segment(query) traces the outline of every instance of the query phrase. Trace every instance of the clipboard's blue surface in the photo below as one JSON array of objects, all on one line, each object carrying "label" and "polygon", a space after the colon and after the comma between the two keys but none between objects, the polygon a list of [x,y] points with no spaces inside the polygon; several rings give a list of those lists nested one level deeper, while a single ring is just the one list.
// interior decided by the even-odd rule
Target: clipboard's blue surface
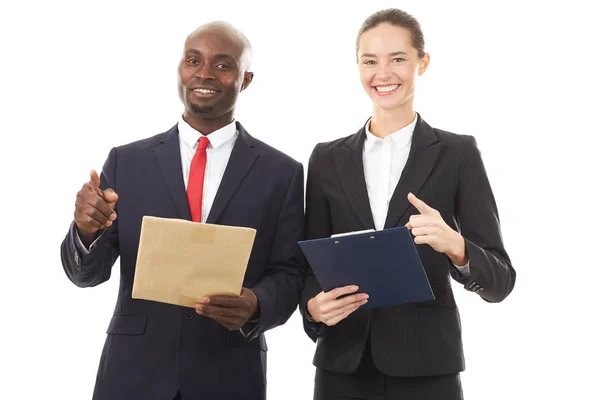
[{"label": "clipboard's blue surface", "polygon": [[389,229],[330,238],[300,241],[299,244],[324,292],[335,288],[350,285],[357,285],[360,293],[367,293],[370,301],[360,308],[368,309],[433,300],[434,296],[410,232],[405,226]]}]

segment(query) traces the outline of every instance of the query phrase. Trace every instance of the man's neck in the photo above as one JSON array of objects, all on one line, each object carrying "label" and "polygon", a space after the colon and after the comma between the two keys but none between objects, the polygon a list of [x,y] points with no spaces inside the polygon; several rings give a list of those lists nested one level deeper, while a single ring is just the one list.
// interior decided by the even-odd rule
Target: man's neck
[{"label": "man's neck", "polygon": [[186,112],[184,112],[183,118],[185,122],[189,124],[193,128],[204,135],[209,135],[213,132],[218,130],[229,124],[233,121],[233,112],[224,115],[213,119],[201,118],[193,114]]},{"label": "man's neck", "polygon": [[411,124],[416,116],[414,109],[410,103],[410,106],[402,107],[392,110],[384,110],[376,106],[373,107],[373,115],[370,121],[369,129],[372,134],[380,138],[383,138]]}]

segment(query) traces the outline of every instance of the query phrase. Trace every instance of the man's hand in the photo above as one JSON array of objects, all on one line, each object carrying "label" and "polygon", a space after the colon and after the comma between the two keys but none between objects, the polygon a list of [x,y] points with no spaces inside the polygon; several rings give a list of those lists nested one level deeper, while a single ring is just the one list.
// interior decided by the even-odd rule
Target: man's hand
[{"label": "man's hand", "polygon": [[[364,293],[354,294],[350,295],[358,290],[357,286],[352,285],[333,289],[328,292],[322,292],[308,301],[307,305],[308,311],[315,322],[322,322],[329,326],[335,325],[347,317],[361,306],[367,303],[368,295]],[[338,298],[344,295],[349,295],[342,298]]]},{"label": "man's hand", "polygon": [[96,171],[90,171],[90,181],[84,184],[82,188],[77,194],[74,216],[76,225],[82,240],[87,248],[92,241],[95,234],[100,230],[109,227],[117,217],[114,209],[119,196],[111,189],[107,189],[103,192],[100,188],[100,179]]},{"label": "man's hand", "polygon": [[231,296],[217,295],[204,298],[201,303],[196,304],[196,313],[213,319],[220,324],[231,331],[240,329],[246,322],[254,317],[258,310],[258,300],[254,292],[246,288],[242,288],[240,296]]},{"label": "man's hand", "polygon": [[467,261],[464,238],[457,232],[447,225],[438,211],[432,208],[409,192],[408,198],[409,202],[420,212],[420,215],[412,215],[406,225],[412,232],[416,244],[428,244],[435,250],[441,253],[445,253],[452,261],[455,265],[465,265]]}]

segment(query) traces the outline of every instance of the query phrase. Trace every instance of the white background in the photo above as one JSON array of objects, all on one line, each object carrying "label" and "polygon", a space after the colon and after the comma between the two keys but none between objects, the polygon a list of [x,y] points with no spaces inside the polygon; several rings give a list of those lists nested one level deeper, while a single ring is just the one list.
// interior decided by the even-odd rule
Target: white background
[{"label": "white background", "polygon": [[[177,66],[185,37],[200,24],[216,19],[229,21],[244,31],[253,44],[255,81],[241,96],[236,116],[252,134],[305,163],[315,143],[354,133],[370,115],[370,101],[360,86],[354,56],[355,35],[364,19],[375,10],[391,6],[400,6],[420,19],[432,61],[428,71],[417,84],[416,108],[431,125],[452,132],[476,135],[498,203],[505,244],[518,275],[514,292],[501,304],[489,304],[455,284],[455,293],[462,317],[467,370],[462,375],[466,399],[599,399],[598,284],[600,277],[598,198],[598,40],[600,32],[592,1],[570,1],[560,5],[547,1],[493,2],[365,1],[351,7],[345,2],[215,2],[193,1],[18,2],[0,5],[1,107],[0,171],[2,222],[1,260],[0,399],[90,399],[96,370],[118,287],[118,273],[108,282],[96,288],[80,289],[71,284],[62,271],[58,250],[73,215],[75,195],[93,168],[100,170],[110,148],[168,130],[183,111],[176,92]],[[311,363],[315,346],[302,331],[298,312],[285,325],[268,333],[268,399],[312,399],[314,369]]]}]

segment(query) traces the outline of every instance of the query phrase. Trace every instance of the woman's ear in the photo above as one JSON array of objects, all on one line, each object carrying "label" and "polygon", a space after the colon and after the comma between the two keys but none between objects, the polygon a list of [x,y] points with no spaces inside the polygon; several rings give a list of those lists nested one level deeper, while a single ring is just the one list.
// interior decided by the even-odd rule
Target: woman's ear
[{"label": "woman's ear", "polygon": [[425,54],[421,59],[419,66],[419,71],[418,75],[420,76],[424,73],[425,73],[429,65],[430,61],[430,57],[429,53],[425,53]]}]

